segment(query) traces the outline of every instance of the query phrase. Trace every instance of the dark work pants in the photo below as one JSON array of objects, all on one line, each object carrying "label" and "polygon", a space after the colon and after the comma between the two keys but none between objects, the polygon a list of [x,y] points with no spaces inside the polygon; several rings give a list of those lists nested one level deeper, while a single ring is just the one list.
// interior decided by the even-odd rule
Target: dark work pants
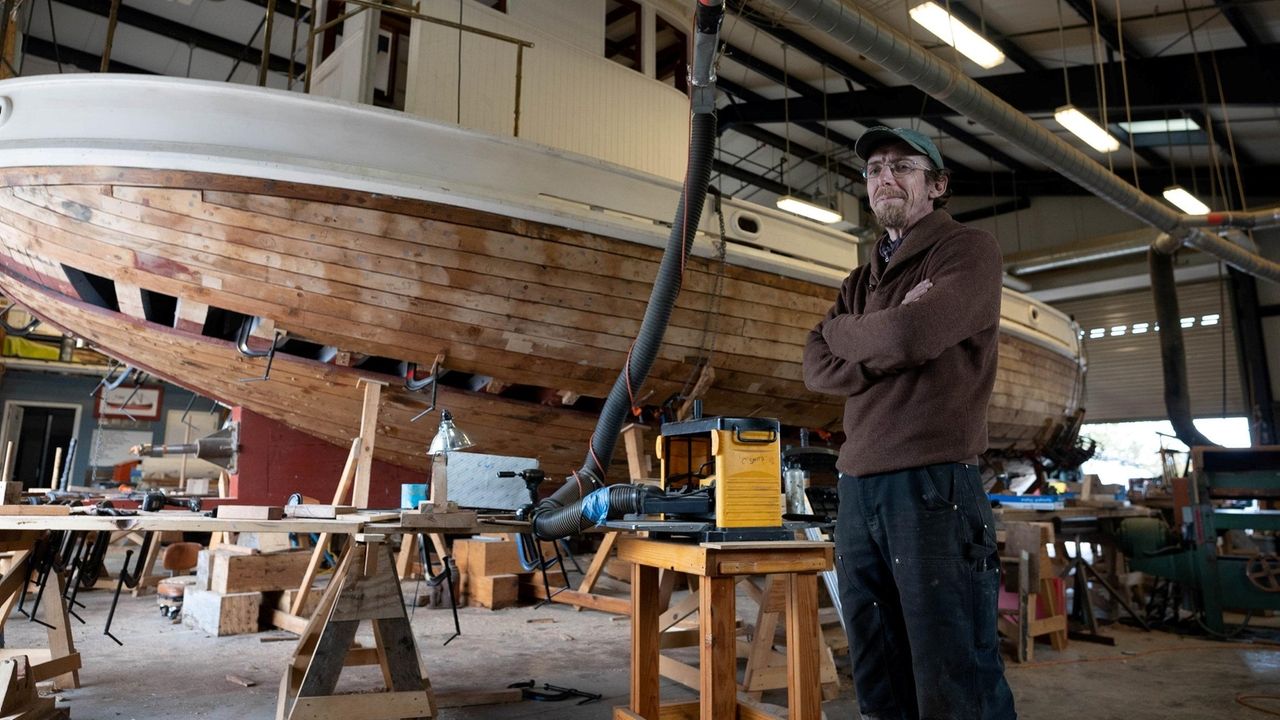
[{"label": "dark work pants", "polygon": [[946,463],[858,477],[841,474],[835,544],[839,587],[860,710],[865,720],[1015,720],[1012,694],[1005,678],[996,629],[999,567],[994,520],[975,465]]}]

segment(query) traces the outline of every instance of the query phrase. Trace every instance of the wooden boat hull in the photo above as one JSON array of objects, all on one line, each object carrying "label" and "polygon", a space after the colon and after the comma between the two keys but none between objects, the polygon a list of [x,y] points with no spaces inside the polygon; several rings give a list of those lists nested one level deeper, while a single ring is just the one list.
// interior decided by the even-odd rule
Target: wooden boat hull
[{"label": "wooden boat hull", "polygon": [[[352,105],[257,89],[178,80],[97,77],[7,81],[0,85],[11,110],[0,117],[1,290],[42,317],[121,359],[185,387],[345,446],[359,422],[358,396],[349,390],[362,372],[396,383],[386,369],[400,360],[429,369],[437,359],[478,392],[442,388],[455,415],[487,452],[538,457],[552,474],[565,474],[582,462],[598,405],[628,359],[661,257],[665,220],[680,189],[666,181],[536,146]],[[721,216],[706,213],[660,353],[644,387],[631,389],[634,405],[660,405],[669,398],[697,390],[707,414],[775,417],[789,425],[838,431],[843,402],[805,389],[800,364],[805,336],[827,309],[857,253],[849,238],[757,206],[725,199]],[[1082,369],[1076,332],[1064,315],[1006,290],[997,384],[989,414],[992,448],[1029,449],[1041,428],[1077,408]],[[421,470],[435,418],[410,426],[406,420],[426,406],[427,398],[399,389],[389,394],[377,444],[381,459]],[[283,346],[268,382],[240,384],[264,364],[241,356],[216,325],[241,317],[255,319],[258,349],[278,333],[330,361],[312,361]],[[248,133],[227,123],[238,115],[274,118]],[[727,239],[724,261],[710,255],[718,220]],[[347,128],[359,126],[371,141],[353,149]],[[84,116],[111,118],[87,131]],[[306,127],[315,143],[299,142],[295,129]]]}]

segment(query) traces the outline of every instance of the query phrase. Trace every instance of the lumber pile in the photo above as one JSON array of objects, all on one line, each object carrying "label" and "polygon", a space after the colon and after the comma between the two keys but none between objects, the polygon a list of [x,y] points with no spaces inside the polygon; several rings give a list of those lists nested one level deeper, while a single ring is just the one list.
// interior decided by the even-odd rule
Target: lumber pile
[{"label": "lumber pile", "polygon": [[[184,624],[217,636],[258,632],[263,606],[272,609],[280,602],[278,594],[287,591],[296,591],[306,570],[310,555],[309,551],[289,551],[262,553],[255,549],[232,545],[222,545],[215,549],[202,551],[197,566],[196,586],[186,591],[183,612]],[[264,593],[271,593],[271,599],[264,604]]]},{"label": "lumber pile", "polygon": [[[461,594],[468,604],[496,610],[515,605],[522,595],[522,587],[542,582],[541,574],[525,571],[520,562],[515,541],[506,536],[482,536],[474,538],[454,540],[452,552],[460,574]],[[554,586],[563,586],[565,578],[559,569],[548,572],[548,580]]]}]

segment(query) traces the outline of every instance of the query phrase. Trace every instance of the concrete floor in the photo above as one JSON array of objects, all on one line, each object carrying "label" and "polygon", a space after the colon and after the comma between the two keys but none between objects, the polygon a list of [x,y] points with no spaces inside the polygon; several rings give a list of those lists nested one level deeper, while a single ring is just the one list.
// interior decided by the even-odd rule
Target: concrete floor
[{"label": "concrete floor", "polygon": [[[101,634],[111,593],[101,591],[81,594],[87,626],[76,624],[74,635],[84,663],[81,688],[56,692],[71,709],[71,718],[158,720],[185,718],[224,720],[272,717],[282,671],[294,647],[290,634],[271,632],[217,639],[162,618],[153,597],[122,597],[112,631],[126,643],[122,648]],[[1107,631],[1118,639],[1115,648],[1074,641],[1064,653],[1038,646],[1034,664],[1008,666],[1008,675],[1023,719],[1172,720],[1259,719],[1268,715],[1236,702],[1241,695],[1265,695],[1266,699],[1242,699],[1280,713],[1280,642],[1229,643],[1114,627]],[[608,718],[610,706],[626,704],[628,692],[629,622],[606,614],[553,605],[541,608],[523,607],[494,612],[469,608],[461,611],[462,635],[442,648],[453,629],[449,611],[418,609],[412,623],[433,685],[439,692],[492,690],[529,679],[603,694],[604,700],[586,705],[526,701],[514,704],[442,709],[441,720],[521,718]],[[44,646],[44,629],[16,615],[4,628],[9,648]],[[824,705],[828,719],[858,717],[844,666],[841,697]],[[374,689],[381,681],[374,668],[355,668],[345,671],[339,690]],[[664,681],[663,699],[691,698],[690,690]],[[248,688],[226,681],[228,673],[257,682]],[[781,693],[766,695],[765,701],[786,703]],[[1280,621],[1270,617],[1259,624],[1276,628]],[[747,600],[741,600],[738,608],[754,612]],[[358,637],[371,643],[367,630]]]}]

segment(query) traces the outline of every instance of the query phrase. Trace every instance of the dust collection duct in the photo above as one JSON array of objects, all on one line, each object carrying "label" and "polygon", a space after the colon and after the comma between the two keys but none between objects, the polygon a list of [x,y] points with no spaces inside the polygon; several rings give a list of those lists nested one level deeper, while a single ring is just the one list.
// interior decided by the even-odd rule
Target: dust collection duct
[{"label": "dust collection duct", "polygon": [[[1152,245],[1152,289],[1165,286],[1162,277],[1166,263],[1171,276],[1171,258],[1155,259],[1156,255],[1170,256],[1185,243],[1245,272],[1280,284],[1280,263],[1267,259],[1223,238],[1206,232],[1200,227],[1235,227],[1258,228],[1280,224],[1280,208],[1248,212],[1221,212],[1199,217],[1179,214],[1126,182],[969,78],[957,68],[847,0],[759,0],[754,4],[770,6],[793,24],[812,27],[994,132],[1099,197],[1165,234]],[[1162,323],[1162,359],[1165,369],[1167,411],[1180,439],[1189,446],[1207,441],[1192,425],[1186,391],[1185,364],[1178,323]],[[1176,296],[1171,287],[1154,293],[1159,315],[1177,318]]]}]

